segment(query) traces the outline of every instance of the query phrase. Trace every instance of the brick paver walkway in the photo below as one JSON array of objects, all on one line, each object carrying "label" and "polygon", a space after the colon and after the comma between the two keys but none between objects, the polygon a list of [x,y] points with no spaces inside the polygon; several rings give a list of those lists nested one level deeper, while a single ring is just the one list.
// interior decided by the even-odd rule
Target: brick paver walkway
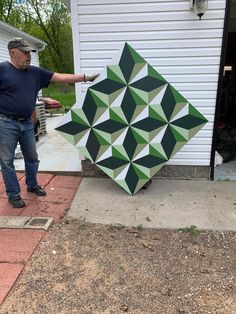
[{"label": "brick paver walkway", "polygon": [[[39,173],[38,178],[39,184],[44,187],[47,193],[46,197],[38,197],[26,191],[25,178],[24,173],[18,173],[18,178],[22,189],[21,196],[25,201],[27,206],[20,209],[13,209],[9,203],[8,203],[2,178],[0,173],[0,216],[35,216],[52,217],[56,223],[66,212],[70,207],[70,205],[78,188],[82,178],[77,176],[63,176],[44,173]],[[0,305],[4,300],[22,271],[25,265],[33,253],[42,238],[46,235],[46,231],[41,230],[7,229],[0,229]]]}]

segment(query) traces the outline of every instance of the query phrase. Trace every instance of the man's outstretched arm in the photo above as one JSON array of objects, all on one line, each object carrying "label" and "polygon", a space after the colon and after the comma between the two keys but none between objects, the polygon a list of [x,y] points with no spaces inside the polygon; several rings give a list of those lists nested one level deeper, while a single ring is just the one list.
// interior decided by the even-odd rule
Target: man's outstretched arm
[{"label": "man's outstretched arm", "polygon": [[50,81],[50,82],[57,83],[69,83],[69,84],[81,82],[92,82],[100,75],[98,74],[89,75],[83,74],[77,74],[61,73],[57,73],[55,72],[52,77]]}]

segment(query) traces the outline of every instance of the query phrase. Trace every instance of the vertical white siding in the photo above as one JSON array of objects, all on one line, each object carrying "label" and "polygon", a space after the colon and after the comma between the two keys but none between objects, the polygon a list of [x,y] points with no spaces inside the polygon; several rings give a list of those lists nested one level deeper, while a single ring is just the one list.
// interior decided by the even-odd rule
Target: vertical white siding
[{"label": "vertical white siding", "polygon": [[[124,42],[128,42],[159,72],[180,92],[209,120],[206,126],[170,160],[168,164],[177,165],[210,165],[211,146],[219,69],[225,9],[226,0],[210,0],[208,10],[201,21],[189,7],[189,0],[79,0],[75,1],[71,0],[71,6],[73,30],[75,66],[76,71],[85,72],[101,72]],[[83,85],[82,90],[77,90],[78,94],[85,91],[87,85]]]}]

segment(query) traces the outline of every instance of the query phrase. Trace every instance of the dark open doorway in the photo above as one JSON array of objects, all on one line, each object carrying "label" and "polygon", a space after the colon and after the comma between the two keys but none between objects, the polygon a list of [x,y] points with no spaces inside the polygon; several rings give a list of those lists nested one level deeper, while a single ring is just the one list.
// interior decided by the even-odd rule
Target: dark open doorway
[{"label": "dark open doorway", "polygon": [[222,163],[221,165],[217,165],[214,170],[214,180],[236,180],[236,0],[231,0],[228,15],[227,32],[225,35],[225,45],[226,45],[224,62],[223,67],[223,74],[221,78],[221,88],[219,92],[219,104],[218,102],[219,109],[217,117],[215,132],[216,140],[216,154],[215,163]]}]

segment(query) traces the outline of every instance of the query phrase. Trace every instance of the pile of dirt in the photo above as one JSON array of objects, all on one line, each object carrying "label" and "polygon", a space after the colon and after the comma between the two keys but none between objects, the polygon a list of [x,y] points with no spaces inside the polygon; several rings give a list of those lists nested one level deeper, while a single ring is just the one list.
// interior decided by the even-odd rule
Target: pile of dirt
[{"label": "pile of dirt", "polygon": [[146,313],[217,313],[232,314],[236,312],[236,234],[232,233],[204,231],[200,232],[193,226],[179,231],[143,229],[142,225],[135,228],[127,228],[123,226],[113,226],[92,224],[66,217],[49,231],[26,266],[19,280],[0,309],[0,313],[5,314],[19,313],[23,314],[70,313]]}]

